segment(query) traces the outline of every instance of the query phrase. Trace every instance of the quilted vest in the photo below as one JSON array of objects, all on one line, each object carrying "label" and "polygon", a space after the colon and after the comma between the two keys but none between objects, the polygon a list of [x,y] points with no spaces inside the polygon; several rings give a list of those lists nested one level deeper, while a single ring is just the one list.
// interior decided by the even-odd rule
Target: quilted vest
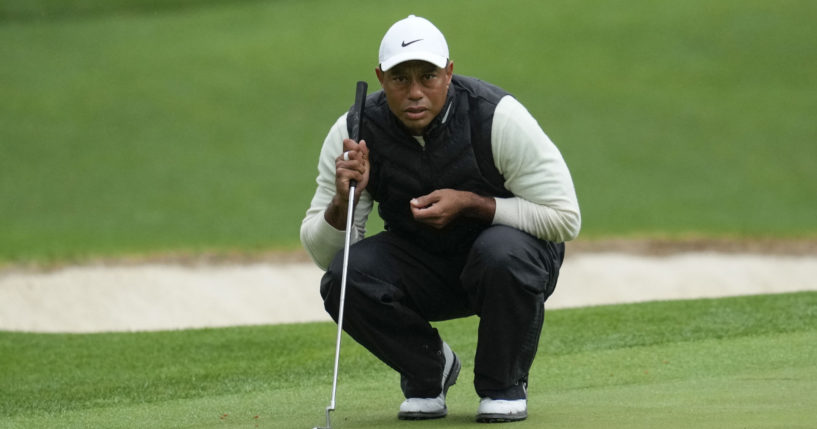
[{"label": "quilted vest", "polygon": [[477,79],[454,75],[444,107],[427,128],[424,135],[425,145],[421,145],[390,111],[382,90],[367,96],[361,133],[370,151],[370,177],[367,189],[378,204],[378,210],[386,229],[400,235],[433,252],[450,253],[467,251],[479,233],[490,225],[471,219],[461,217],[439,230],[415,221],[410,210],[410,200],[439,189],[448,188],[472,192],[483,196],[508,197],[513,195],[504,188],[504,180],[494,165],[491,147],[491,133],[494,111],[499,100],[508,93],[497,87]]}]

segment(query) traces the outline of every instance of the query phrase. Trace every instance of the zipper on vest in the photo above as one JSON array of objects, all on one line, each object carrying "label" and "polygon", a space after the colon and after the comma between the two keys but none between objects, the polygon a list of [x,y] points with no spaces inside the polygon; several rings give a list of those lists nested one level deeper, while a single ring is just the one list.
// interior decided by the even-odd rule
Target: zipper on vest
[{"label": "zipper on vest", "polygon": [[427,174],[432,172],[429,160],[428,152],[427,150],[428,140],[425,135],[423,136],[413,136],[413,138],[416,142],[420,152],[420,159],[422,164],[423,164],[422,168],[424,168]]},{"label": "zipper on vest", "polygon": [[422,181],[427,188],[429,193],[437,189],[438,189],[435,171],[433,166],[428,148],[429,140],[426,136],[423,136],[424,145],[420,145],[420,158],[423,165],[421,170],[426,172]]}]

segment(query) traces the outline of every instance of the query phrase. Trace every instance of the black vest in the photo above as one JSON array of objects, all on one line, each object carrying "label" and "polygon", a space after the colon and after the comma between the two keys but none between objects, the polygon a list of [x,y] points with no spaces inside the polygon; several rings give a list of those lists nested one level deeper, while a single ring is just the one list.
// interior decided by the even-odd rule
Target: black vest
[{"label": "black vest", "polygon": [[497,87],[476,79],[455,75],[450,86],[445,105],[438,116],[429,125],[424,135],[425,147],[421,146],[389,109],[382,90],[367,96],[361,135],[370,150],[370,178],[367,190],[379,204],[378,209],[386,229],[402,236],[433,252],[460,252],[470,248],[477,235],[489,225],[471,219],[459,218],[440,231],[415,221],[411,213],[409,201],[438,189],[448,188],[473,192],[482,196],[505,197],[513,195],[503,187],[504,180],[494,165],[491,147],[491,133],[494,111],[499,100],[508,93]]}]

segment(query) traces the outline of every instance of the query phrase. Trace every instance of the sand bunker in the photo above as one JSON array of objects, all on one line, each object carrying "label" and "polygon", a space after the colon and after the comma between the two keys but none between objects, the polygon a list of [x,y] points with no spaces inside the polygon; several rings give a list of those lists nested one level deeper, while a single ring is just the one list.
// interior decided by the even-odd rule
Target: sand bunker
[{"label": "sand bunker", "polygon": [[[301,322],[330,320],[324,312],[318,290],[321,272],[308,261],[286,262],[275,261],[227,264],[184,264],[165,262],[134,264],[105,263],[67,267],[48,271],[14,268],[0,270],[0,330],[39,332],[92,332],[160,330]],[[556,291],[547,304],[548,309],[646,301],[701,298],[817,290],[817,255],[809,253],[796,255],[764,255],[752,253],[727,253],[691,251],[657,256],[603,251],[568,254]]]}]

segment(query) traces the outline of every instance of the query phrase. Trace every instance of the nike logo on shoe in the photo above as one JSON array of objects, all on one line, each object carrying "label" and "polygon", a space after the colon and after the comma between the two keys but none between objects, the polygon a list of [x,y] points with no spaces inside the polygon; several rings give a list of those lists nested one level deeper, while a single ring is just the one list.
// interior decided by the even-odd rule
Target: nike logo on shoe
[{"label": "nike logo on shoe", "polygon": [[406,47],[412,44],[424,40],[422,39],[419,39],[415,40],[408,42],[403,41],[402,43],[402,47]]}]

